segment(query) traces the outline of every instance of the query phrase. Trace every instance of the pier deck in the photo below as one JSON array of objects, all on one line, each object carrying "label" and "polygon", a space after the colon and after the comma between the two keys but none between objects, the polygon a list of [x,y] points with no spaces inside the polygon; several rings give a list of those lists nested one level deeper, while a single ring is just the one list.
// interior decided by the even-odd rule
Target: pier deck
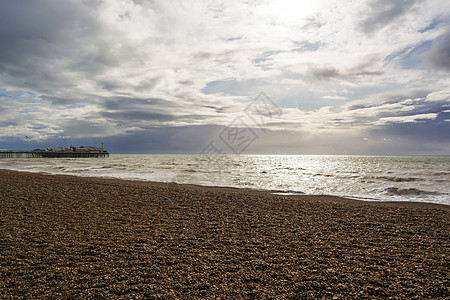
[{"label": "pier deck", "polygon": [[56,152],[46,151],[0,151],[0,158],[100,158],[109,157],[109,153],[105,151],[103,152],[62,152],[54,151]]}]

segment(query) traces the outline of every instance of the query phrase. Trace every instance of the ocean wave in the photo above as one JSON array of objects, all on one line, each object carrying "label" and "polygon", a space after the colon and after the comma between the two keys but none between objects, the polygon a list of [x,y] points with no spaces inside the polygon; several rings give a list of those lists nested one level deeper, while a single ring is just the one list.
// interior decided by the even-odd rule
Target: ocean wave
[{"label": "ocean wave", "polygon": [[271,193],[277,195],[304,195],[305,193],[300,191],[290,190],[270,190]]},{"label": "ocean wave", "polygon": [[335,175],[328,174],[318,173],[312,173],[312,176],[317,177],[315,176],[328,177],[335,177]]},{"label": "ocean wave", "polygon": [[162,165],[179,165],[181,164],[170,161],[163,161],[159,164]]},{"label": "ocean wave", "polygon": [[110,168],[125,167],[129,167],[129,165],[124,164],[120,164],[121,163],[117,164],[110,164],[102,166],[102,168]]},{"label": "ocean wave", "polygon": [[442,172],[436,172],[432,174],[435,176],[440,176],[449,175],[450,173],[450,172],[444,171],[440,171]]},{"label": "ocean wave", "polygon": [[404,188],[390,187],[385,190],[387,194],[394,195],[435,195],[439,194],[439,193],[428,191],[421,190],[416,188]]},{"label": "ocean wave", "polygon": [[397,182],[407,182],[418,181],[422,180],[420,178],[412,177],[400,177],[392,176],[394,177],[388,176],[380,176],[375,178],[379,179],[383,179],[388,181]]}]

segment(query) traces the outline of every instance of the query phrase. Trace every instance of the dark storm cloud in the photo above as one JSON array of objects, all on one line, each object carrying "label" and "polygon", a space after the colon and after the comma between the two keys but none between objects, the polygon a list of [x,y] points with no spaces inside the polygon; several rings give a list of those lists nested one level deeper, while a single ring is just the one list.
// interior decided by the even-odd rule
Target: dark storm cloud
[{"label": "dark storm cloud", "polygon": [[175,102],[157,98],[142,99],[118,96],[104,99],[98,104],[102,107],[103,111],[99,113],[99,116],[107,119],[119,121],[124,121],[130,124],[139,124],[140,121],[155,121],[162,122],[191,120],[204,117],[200,115],[185,115],[177,117],[175,116],[176,112],[183,108],[181,105]]},{"label": "dark storm cloud", "polygon": [[445,71],[450,72],[450,28],[445,33],[436,38],[433,42],[431,50],[426,53],[424,57],[426,62],[431,68]]},{"label": "dark storm cloud", "polygon": [[[108,136],[100,139],[107,144],[107,149],[113,153],[176,153],[180,154],[187,153],[200,153],[224,128],[220,126],[208,125],[202,126],[168,127],[152,127],[142,130],[131,132],[125,135]],[[86,144],[98,142],[99,138],[94,139],[84,139],[79,141]]]},{"label": "dark storm cloud", "polygon": [[[417,144],[423,143],[427,143],[431,145],[435,145],[450,146],[450,140],[449,136],[450,128],[450,122],[439,119],[433,120],[423,120],[422,122],[410,123],[394,123],[382,126],[382,127],[372,130],[372,132],[384,137],[400,137],[404,139],[408,139],[412,141],[416,141]],[[449,154],[450,148],[446,148],[446,152],[440,152]]]},{"label": "dark storm cloud", "polygon": [[[151,97],[152,91],[165,75],[170,73],[171,66],[165,66],[157,61],[159,68],[149,70],[141,68],[146,64],[153,66],[150,62],[156,58],[147,54],[155,44],[144,35],[158,34],[145,26],[145,22],[131,33],[126,26],[135,26],[135,21],[130,13],[135,7],[124,5],[129,3],[111,3],[100,1],[64,1],[53,0],[31,1],[0,1],[0,82],[4,88],[10,91],[33,91],[36,96],[30,97],[40,103],[24,115],[18,107],[13,113],[22,118],[22,126],[26,127],[36,119],[44,118],[47,126],[53,129],[64,131],[66,135],[79,136],[108,134],[104,128],[109,126],[109,135],[121,133],[158,123],[172,121],[185,122],[207,118],[199,111],[192,115],[193,105],[185,104],[183,92],[177,91],[179,101]],[[147,17],[147,13],[151,14],[153,3],[146,2],[146,10],[134,10],[143,14],[137,17]],[[5,114],[4,108],[1,115],[9,122],[14,122],[15,116]],[[121,126],[120,131],[110,127],[118,124]],[[136,33],[138,43],[129,37]],[[124,22],[118,24],[115,18]]]},{"label": "dark storm cloud", "polygon": [[[20,1],[1,1],[0,19],[0,70],[2,74],[2,82],[10,85],[12,89],[20,89],[33,90],[53,98],[55,94],[62,91],[68,93],[72,90],[76,90],[79,94],[89,92],[86,85],[80,86],[81,81],[90,81],[89,89],[116,91],[130,87],[144,91],[152,89],[158,81],[158,76],[129,82],[119,75],[127,76],[128,68],[137,64],[139,48],[135,48],[126,41],[120,35],[119,29],[109,26],[108,21],[98,17],[105,7],[99,8],[106,3],[95,1],[84,2],[78,1],[62,1],[52,0],[32,1],[28,0]],[[117,74],[117,68],[126,73],[118,75],[109,75],[113,73]]]},{"label": "dark storm cloud", "polygon": [[369,3],[369,11],[367,11],[367,16],[360,22],[360,26],[363,32],[369,34],[377,30],[386,26],[400,17],[406,12],[411,9],[418,0],[374,0]]},{"label": "dark storm cloud", "polygon": [[52,42],[62,37],[64,29],[70,28],[76,20],[74,17],[78,8],[69,1],[64,2],[53,0],[31,1],[33,0],[13,1],[0,1],[2,8],[0,12],[0,34],[2,41],[6,41],[10,42],[20,40],[43,40],[48,42]]},{"label": "dark storm cloud", "polygon": [[[9,63],[20,64],[23,55],[49,58],[62,53],[58,53],[59,49],[53,48],[54,44],[61,41],[70,42],[74,34],[88,33],[93,21],[89,17],[88,9],[68,1],[47,0],[37,1],[26,0],[22,1],[2,1],[0,13],[0,59],[4,62]],[[55,52],[51,52],[52,48]]]},{"label": "dark storm cloud", "polygon": [[82,51],[80,44],[96,31],[94,27],[95,22],[90,10],[94,8],[96,2],[91,2],[92,7],[80,5],[76,2],[51,0],[33,1],[29,0],[19,1],[8,1],[0,0],[0,67],[3,82],[15,88],[39,91],[45,93],[63,88],[73,87],[73,79],[67,73],[75,55],[79,55]]}]

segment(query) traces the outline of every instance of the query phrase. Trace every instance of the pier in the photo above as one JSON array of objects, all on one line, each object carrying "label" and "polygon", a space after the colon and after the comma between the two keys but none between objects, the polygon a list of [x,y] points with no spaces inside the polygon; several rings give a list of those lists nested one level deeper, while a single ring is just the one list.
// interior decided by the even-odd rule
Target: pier
[{"label": "pier", "polygon": [[52,151],[0,151],[0,158],[102,158],[109,157],[109,153],[107,151],[99,152],[74,152]]}]

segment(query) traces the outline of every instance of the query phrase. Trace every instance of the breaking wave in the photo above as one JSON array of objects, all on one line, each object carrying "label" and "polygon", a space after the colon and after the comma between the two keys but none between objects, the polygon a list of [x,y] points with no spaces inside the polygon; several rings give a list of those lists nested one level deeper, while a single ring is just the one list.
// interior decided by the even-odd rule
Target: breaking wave
[{"label": "breaking wave", "polygon": [[421,190],[416,188],[404,188],[390,187],[386,189],[386,193],[388,194],[395,195],[436,195],[439,193],[434,192]]},{"label": "breaking wave", "polygon": [[378,179],[383,179],[388,181],[397,182],[409,182],[418,181],[422,180],[420,178],[410,177],[399,177],[383,176],[379,176]]}]

